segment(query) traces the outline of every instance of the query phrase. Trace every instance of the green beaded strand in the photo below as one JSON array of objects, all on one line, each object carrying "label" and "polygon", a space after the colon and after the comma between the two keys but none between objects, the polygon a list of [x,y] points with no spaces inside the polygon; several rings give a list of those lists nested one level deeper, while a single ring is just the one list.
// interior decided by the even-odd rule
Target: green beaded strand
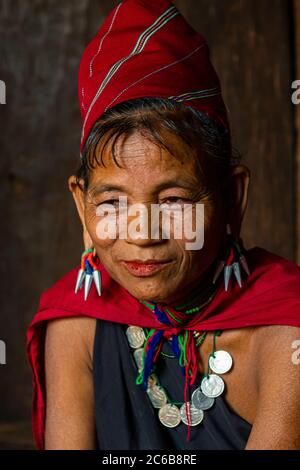
[{"label": "green beaded strand", "polygon": [[216,330],[214,333],[213,343],[212,347],[212,351],[209,355],[208,358],[207,367],[207,371],[204,377],[208,377],[210,374],[210,369],[211,371],[209,364],[210,357],[215,357],[216,343],[216,337],[221,335],[222,334],[222,330]]}]

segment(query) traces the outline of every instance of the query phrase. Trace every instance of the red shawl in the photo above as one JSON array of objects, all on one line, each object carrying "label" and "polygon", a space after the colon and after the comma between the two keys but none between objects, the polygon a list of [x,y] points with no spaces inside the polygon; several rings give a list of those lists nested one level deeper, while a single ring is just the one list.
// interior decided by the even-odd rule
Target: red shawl
[{"label": "red shawl", "polygon": [[[300,267],[288,260],[259,247],[255,247],[245,252],[250,271],[250,276],[244,280],[242,288],[235,284],[227,293],[220,282],[217,293],[209,305],[199,312],[185,328],[191,330],[202,330],[232,329],[263,325],[279,325],[300,326]],[[102,297],[98,297],[94,284],[86,301],[83,300],[83,292],[74,293],[74,289],[78,270],[80,266],[76,266],[53,285],[41,294],[38,310],[27,331],[27,353],[33,373],[33,407],[32,411],[33,431],[38,450],[44,449],[44,434],[46,395],[45,384],[44,357],[44,343],[47,320],[75,316],[88,316],[114,322],[153,328],[169,328],[157,320],[152,311],[142,304],[111,278],[101,265],[103,288]]]}]

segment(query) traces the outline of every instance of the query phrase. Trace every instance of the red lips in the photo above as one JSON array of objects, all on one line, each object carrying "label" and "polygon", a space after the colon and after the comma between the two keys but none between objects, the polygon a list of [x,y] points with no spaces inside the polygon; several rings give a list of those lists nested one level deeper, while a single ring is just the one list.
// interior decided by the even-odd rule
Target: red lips
[{"label": "red lips", "polygon": [[139,260],[126,261],[122,261],[124,265],[131,274],[135,276],[141,277],[149,276],[157,272],[167,266],[171,261],[169,260],[158,260],[151,259],[143,261]]}]

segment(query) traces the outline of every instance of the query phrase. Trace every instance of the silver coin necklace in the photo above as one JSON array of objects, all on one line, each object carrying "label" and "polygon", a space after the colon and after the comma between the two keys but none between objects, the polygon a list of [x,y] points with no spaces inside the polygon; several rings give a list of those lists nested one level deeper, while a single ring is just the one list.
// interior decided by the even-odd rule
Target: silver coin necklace
[{"label": "silver coin necklace", "polygon": [[[216,337],[221,335],[222,331],[217,329],[214,334],[212,350],[208,358],[207,371],[203,376],[200,385],[193,391],[190,401],[182,402],[174,402],[170,399],[166,390],[161,384],[157,375],[154,366],[148,379],[146,392],[154,408],[158,409],[158,417],[160,422],[166,427],[173,428],[177,426],[181,423],[191,426],[196,426],[203,422],[204,413],[214,405],[215,399],[221,395],[225,389],[225,384],[223,378],[219,376],[225,374],[231,370],[233,363],[232,357],[227,351],[221,350],[216,350]],[[139,326],[129,325],[126,331],[126,335],[129,345],[133,351],[133,358],[139,373],[143,372],[145,348],[148,334],[147,329]],[[193,331],[196,349],[202,344],[208,332],[203,332]],[[170,358],[176,358],[174,357],[160,351],[161,354]]]}]

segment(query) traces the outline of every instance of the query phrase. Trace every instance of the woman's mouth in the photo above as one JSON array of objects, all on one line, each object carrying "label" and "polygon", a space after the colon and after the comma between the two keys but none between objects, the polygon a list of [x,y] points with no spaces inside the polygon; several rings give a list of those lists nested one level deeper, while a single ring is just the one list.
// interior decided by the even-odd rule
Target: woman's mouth
[{"label": "woman's mouth", "polygon": [[134,276],[139,277],[143,277],[150,276],[168,266],[173,260],[153,260],[139,261],[133,260],[135,261],[122,261],[127,270]]}]

